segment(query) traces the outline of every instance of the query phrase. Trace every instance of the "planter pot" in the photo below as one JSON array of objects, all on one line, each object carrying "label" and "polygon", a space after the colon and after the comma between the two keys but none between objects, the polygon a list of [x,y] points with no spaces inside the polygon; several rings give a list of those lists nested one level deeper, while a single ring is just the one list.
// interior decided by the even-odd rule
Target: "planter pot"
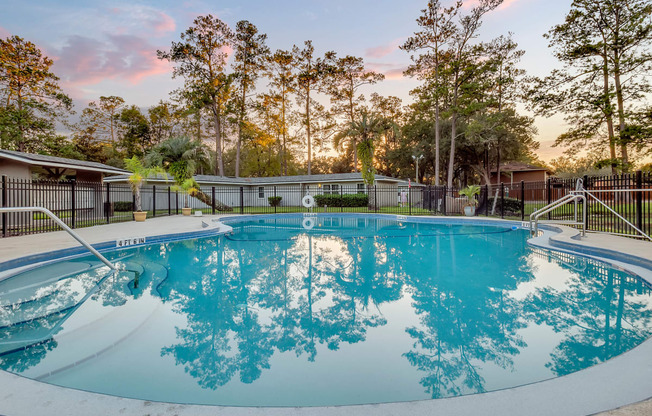
[{"label": "planter pot", "polygon": [[465,206],[464,208],[464,212],[466,216],[475,216],[475,212],[476,208],[475,206]]},{"label": "planter pot", "polygon": [[184,216],[190,216],[192,211],[192,208],[182,208],[182,212]]},{"label": "planter pot", "polygon": [[147,212],[143,211],[142,211],[133,212],[133,213],[135,221],[140,222],[142,222],[146,220],[147,216]]}]

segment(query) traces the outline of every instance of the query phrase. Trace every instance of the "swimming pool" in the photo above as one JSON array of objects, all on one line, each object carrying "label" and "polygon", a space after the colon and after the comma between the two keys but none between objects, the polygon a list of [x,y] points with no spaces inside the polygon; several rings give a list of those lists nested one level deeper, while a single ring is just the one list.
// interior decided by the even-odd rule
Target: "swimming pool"
[{"label": "swimming pool", "polygon": [[593,260],[528,247],[526,231],[506,226],[439,224],[357,216],[288,217],[231,220],[233,235],[141,247],[112,254],[128,270],[111,277],[89,257],[48,266],[47,272],[35,270],[0,283],[2,307],[1,368],[45,382],[126,397],[177,402],[232,405],[307,406],[417,400],[483,392],[525,384],[577,371],[608,359],[639,344],[650,335],[649,286],[630,273]]}]

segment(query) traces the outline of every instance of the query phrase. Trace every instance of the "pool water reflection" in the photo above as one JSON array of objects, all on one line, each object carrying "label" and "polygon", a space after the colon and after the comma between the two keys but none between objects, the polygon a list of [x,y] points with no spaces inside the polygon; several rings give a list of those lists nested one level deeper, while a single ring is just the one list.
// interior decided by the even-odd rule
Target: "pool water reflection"
[{"label": "pool water reflection", "polygon": [[311,230],[303,228],[300,216],[233,222],[233,235],[146,246],[113,254],[128,271],[112,276],[88,258],[0,282],[0,368],[57,385],[141,399],[189,403],[249,406],[317,406],[403,401],[464,395],[511,387],[572,373],[604,361],[638,345],[650,336],[652,317],[649,286],[635,276],[594,260],[528,247],[526,231],[488,226],[415,223],[360,217],[317,217]]}]

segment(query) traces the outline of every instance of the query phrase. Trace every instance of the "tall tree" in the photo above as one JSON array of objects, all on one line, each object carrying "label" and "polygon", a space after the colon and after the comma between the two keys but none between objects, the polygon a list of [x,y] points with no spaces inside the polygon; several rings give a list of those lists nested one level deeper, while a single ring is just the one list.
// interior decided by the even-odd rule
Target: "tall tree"
[{"label": "tall tree", "polygon": [[303,103],[304,111],[300,116],[303,125],[306,131],[307,155],[307,174],[311,176],[312,170],[312,131],[313,129],[312,122],[313,107],[317,107],[318,112],[322,106],[311,97],[311,93],[315,90],[320,88],[323,76],[322,61],[314,58],[314,48],[311,41],[309,40],[304,42],[303,50],[296,46],[292,47],[298,72],[297,77],[297,86],[298,100]]},{"label": "tall tree", "polygon": [[267,73],[270,80],[270,86],[275,89],[275,93],[278,97],[278,101],[280,105],[279,130],[281,139],[280,156],[282,175],[288,175],[288,149],[289,131],[288,127],[289,123],[288,116],[291,106],[290,95],[296,91],[296,75],[293,70],[295,65],[293,53],[283,50],[278,50],[268,58]]},{"label": "tall tree", "polygon": [[[364,102],[364,95],[356,96],[360,87],[367,85],[375,84],[384,79],[384,75],[371,71],[365,70],[363,59],[349,55],[342,58],[338,58],[335,52],[328,52],[325,56],[324,60],[326,75],[326,91],[331,96],[332,111],[337,115],[344,119],[342,130],[346,131],[351,124],[355,122],[356,109]],[[354,160],[354,171],[358,171],[357,137],[351,137]]]},{"label": "tall tree", "polygon": [[472,9],[469,14],[461,16],[458,23],[455,27],[450,44],[446,52],[448,61],[446,65],[452,82],[450,86],[451,104],[450,112],[451,122],[451,133],[447,184],[449,188],[453,186],[455,159],[455,149],[457,134],[457,118],[463,110],[461,98],[467,88],[477,74],[473,67],[477,62],[477,50],[471,42],[476,37],[481,25],[483,15],[499,6],[503,0],[480,0],[477,6]]},{"label": "tall tree", "polygon": [[189,101],[196,102],[198,107],[208,107],[212,113],[215,132],[216,162],[217,175],[224,176],[222,137],[222,121],[225,97],[230,89],[232,78],[225,73],[228,55],[227,50],[232,44],[234,36],[227,24],[209,14],[205,16],[200,16],[195,19],[192,26],[180,35],[181,42],[173,42],[170,51],[157,51],[158,59],[167,60],[176,64],[173,73],[173,77],[183,77],[185,81],[185,95]]},{"label": "tall tree", "polygon": [[98,140],[111,144],[116,144],[120,135],[120,115],[125,105],[125,100],[117,96],[101,96],[99,102],[93,101],[88,104],[87,108],[84,109],[81,116],[81,124],[80,126],[82,130],[89,127],[94,127]]},{"label": "tall tree", "polygon": [[234,74],[239,86],[238,109],[237,115],[238,123],[238,137],[236,145],[235,176],[239,177],[240,173],[241,151],[243,134],[243,130],[247,117],[247,94],[249,90],[254,88],[259,75],[265,68],[266,60],[270,51],[265,43],[267,38],[267,34],[259,34],[256,26],[245,20],[237,22],[236,27],[234,43]]},{"label": "tall tree", "polygon": [[435,168],[434,183],[438,187],[440,178],[440,144],[441,130],[440,113],[441,109],[440,104],[442,92],[441,83],[441,75],[443,63],[442,55],[455,34],[455,25],[454,20],[462,6],[462,1],[457,1],[452,7],[444,8],[439,0],[430,0],[417,19],[420,30],[407,40],[400,48],[406,51],[411,52],[423,51],[420,55],[410,57],[414,62],[405,73],[410,76],[416,76],[421,79],[430,79],[431,95],[434,99]]},{"label": "tall tree", "polygon": [[60,119],[72,108],[72,101],[61,89],[58,84],[59,78],[50,71],[53,61],[44,55],[36,45],[18,36],[12,36],[0,41],[0,99],[2,103],[0,107],[0,135],[2,148],[13,148],[19,151],[36,151],[43,138],[55,136],[55,120]]},{"label": "tall tree", "polygon": [[[564,65],[563,69],[554,71],[544,79],[536,79],[529,91],[533,106],[539,114],[548,115],[556,111],[564,112],[572,128],[557,139],[557,144],[586,149],[588,142],[596,153],[601,153],[602,146],[609,145],[609,163],[614,174],[619,164],[626,171],[629,166],[628,146],[631,139],[628,124],[636,119],[637,107],[644,106],[645,93],[650,92],[650,85],[646,75],[649,71],[652,56],[649,52],[652,30],[652,5],[646,0],[627,1],[617,0],[575,0],[563,23],[554,26],[546,35],[556,56]],[[620,143],[620,160],[617,160],[616,147]],[[627,82],[621,82],[624,76]]]}]

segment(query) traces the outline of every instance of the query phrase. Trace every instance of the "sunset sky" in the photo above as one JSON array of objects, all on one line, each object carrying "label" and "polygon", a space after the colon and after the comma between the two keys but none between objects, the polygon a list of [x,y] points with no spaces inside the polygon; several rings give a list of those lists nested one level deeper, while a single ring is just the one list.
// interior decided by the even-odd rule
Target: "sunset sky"
[{"label": "sunset sky", "polygon": [[[293,44],[302,45],[304,40],[312,40],[318,55],[332,49],[342,55],[363,56],[368,68],[384,73],[387,79],[372,89],[380,94],[399,96],[406,105],[411,101],[409,91],[417,85],[416,81],[402,76],[402,72],[410,62],[409,55],[398,49],[399,45],[418,28],[415,21],[428,0],[214,0],[115,2],[85,0],[34,0],[26,1],[0,0],[3,11],[0,15],[0,37],[18,35],[38,45],[54,61],[53,70],[61,79],[61,85],[74,100],[78,109],[103,95],[119,95],[128,103],[146,107],[168,98],[168,93],[180,85],[180,81],[171,79],[171,65],[156,58],[156,49],[169,49],[171,41],[179,39],[179,34],[191,25],[196,16],[210,13],[234,27],[238,20],[249,20],[267,35],[270,49],[290,49]],[[560,66],[552,56],[542,35],[555,24],[562,22],[572,0],[507,0],[498,9],[486,16],[479,39],[484,41],[511,31],[521,49],[527,51],[520,65],[531,75],[545,76],[551,69]],[[562,117],[536,118],[541,145],[539,155],[545,162],[560,154],[562,150],[551,147],[552,142],[564,129]],[[475,2],[466,0],[465,7],[469,7]]]}]

